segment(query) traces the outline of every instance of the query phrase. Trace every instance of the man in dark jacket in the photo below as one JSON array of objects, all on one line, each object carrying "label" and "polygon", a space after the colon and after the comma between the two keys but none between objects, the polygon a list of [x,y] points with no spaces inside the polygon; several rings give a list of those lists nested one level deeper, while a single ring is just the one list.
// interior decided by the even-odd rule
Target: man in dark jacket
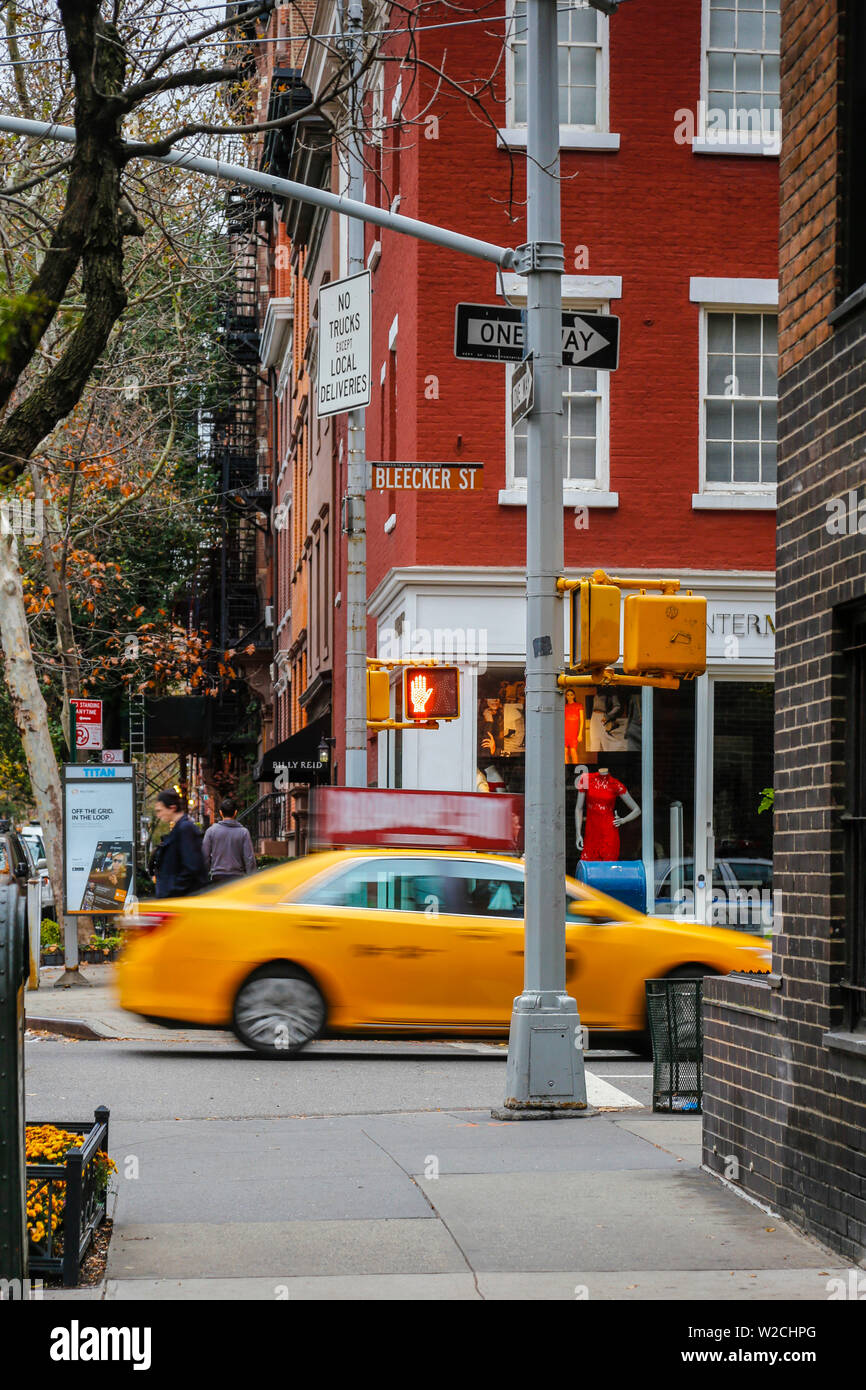
[{"label": "man in dark jacket", "polygon": [[172,789],[160,793],[156,802],[156,813],[159,820],[172,828],[158,846],[155,857],[157,897],[174,897],[187,895],[203,887],[207,880],[199,831],[189,816],[185,813],[181,797]]},{"label": "man in dark jacket", "polygon": [[205,833],[202,846],[205,863],[213,884],[224,883],[255,871],[256,864],[252,841],[248,829],[236,820],[237,804],[230,798],[225,798],[220,805],[221,823],[209,827]]}]

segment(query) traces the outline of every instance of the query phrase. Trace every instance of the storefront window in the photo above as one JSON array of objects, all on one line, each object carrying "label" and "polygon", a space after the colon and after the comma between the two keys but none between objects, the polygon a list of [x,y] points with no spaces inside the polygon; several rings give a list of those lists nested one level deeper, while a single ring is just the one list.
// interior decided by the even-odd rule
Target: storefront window
[{"label": "storefront window", "polygon": [[477,755],[476,786],[481,791],[522,793],[524,789],[525,743],[525,672],[523,667],[493,668],[478,677]]},{"label": "storefront window", "polygon": [[773,785],[774,688],[772,682],[714,680],[713,685],[713,745],[712,794],[715,876],[723,881],[723,892],[714,890],[712,921],[718,925],[761,932],[772,928],[772,875],[773,831],[772,812],[759,812],[763,790]]},{"label": "storefront window", "polygon": [[677,691],[658,689],[653,691],[653,848],[655,912],[660,915],[680,914],[692,918],[694,911],[695,746],[696,683],[684,681]]},{"label": "storefront window", "polygon": [[641,859],[640,801],[641,789],[642,705],[640,688],[619,686],[602,690],[592,687],[566,692],[565,725],[566,799],[567,830],[566,855],[568,872],[575,874],[579,863],[637,861]]}]

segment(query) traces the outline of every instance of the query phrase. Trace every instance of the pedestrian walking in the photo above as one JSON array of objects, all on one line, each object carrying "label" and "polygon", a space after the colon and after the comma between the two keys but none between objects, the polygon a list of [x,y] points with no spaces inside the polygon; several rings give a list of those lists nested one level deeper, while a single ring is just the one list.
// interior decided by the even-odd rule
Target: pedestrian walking
[{"label": "pedestrian walking", "polygon": [[160,793],[156,802],[156,815],[161,822],[170,825],[171,829],[158,846],[152,860],[158,897],[175,897],[188,895],[205,886],[207,879],[200,832],[186,812],[181,796],[171,788]]},{"label": "pedestrian walking", "polygon": [[237,804],[230,798],[225,798],[220,805],[220,822],[208,828],[204,836],[202,848],[206,867],[212,884],[225,883],[255,871],[256,863],[250,831],[236,820]]}]

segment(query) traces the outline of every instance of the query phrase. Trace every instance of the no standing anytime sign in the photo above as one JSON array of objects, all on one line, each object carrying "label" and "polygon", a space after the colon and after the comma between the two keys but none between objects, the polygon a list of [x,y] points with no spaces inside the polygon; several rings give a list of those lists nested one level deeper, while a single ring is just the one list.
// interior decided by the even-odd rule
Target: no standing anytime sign
[{"label": "no standing anytime sign", "polygon": [[320,418],[368,406],[371,399],[371,272],[365,271],[357,275],[325,285],[320,289],[318,298],[319,348],[317,384],[317,410]]}]

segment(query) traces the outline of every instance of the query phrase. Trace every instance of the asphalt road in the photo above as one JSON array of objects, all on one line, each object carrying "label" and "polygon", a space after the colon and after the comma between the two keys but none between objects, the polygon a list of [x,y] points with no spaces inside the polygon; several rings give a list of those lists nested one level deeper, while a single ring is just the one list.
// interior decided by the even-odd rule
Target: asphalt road
[{"label": "asphalt road", "polygon": [[[430,1110],[485,1109],[504,1100],[505,1047],[468,1041],[445,1055],[438,1045],[407,1041],[321,1042],[288,1061],[271,1061],[244,1048],[227,1035],[224,1042],[187,1043],[104,1040],[98,1043],[50,1037],[29,1038],[25,1050],[27,1119],[73,1119],[86,1117],[98,1103],[108,1105],[115,1120],[239,1118],[397,1113]],[[587,1068],[643,1105],[651,1104],[651,1065],[627,1053],[588,1052]]]}]

